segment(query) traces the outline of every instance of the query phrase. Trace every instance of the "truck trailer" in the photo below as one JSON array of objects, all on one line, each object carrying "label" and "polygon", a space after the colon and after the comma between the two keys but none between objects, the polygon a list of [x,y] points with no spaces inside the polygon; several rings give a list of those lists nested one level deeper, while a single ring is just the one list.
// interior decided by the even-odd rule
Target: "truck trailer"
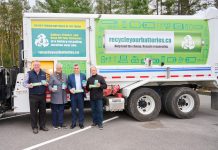
[{"label": "truck trailer", "polygon": [[[41,62],[41,68],[46,71],[49,80],[49,75],[54,72],[55,66],[58,62],[63,65],[63,72],[69,75],[72,73],[74,64],[79,64],[81,71],[86,74],[87,78],[90,76],[90,66],[96,66],[99,74],[103,76],[108,84],[108,88],[104,91],[105,95],[105,110],[113,112],[125,110],[128,114],[137,120],[144,121],[155,119],[161,111],[161,108],[169,114],[178,118],[191,118],[196,114],[199,108],[200,104],[199,96],[197,91],[203,89],[211,92],[211,107],[218,110],[218,10],[215,8],[210,8],[198,15],[189,16],[147,15],[122,15],[100,14],[42,13],[24,13],[23,18],[23,36],[24,46],[21,52],[21,56],[24,72],[18,74],[14,93],[14,99],[13,106],[14,112],[29,112],[29,102],[28,89],[23,86],[25,74],[32,69],[32,63],[35,59]],[[50,92],[46,91],[46,99],[49,104],[50,98]],[[89,103],[89,92],[87,96],[85,103]]]}]

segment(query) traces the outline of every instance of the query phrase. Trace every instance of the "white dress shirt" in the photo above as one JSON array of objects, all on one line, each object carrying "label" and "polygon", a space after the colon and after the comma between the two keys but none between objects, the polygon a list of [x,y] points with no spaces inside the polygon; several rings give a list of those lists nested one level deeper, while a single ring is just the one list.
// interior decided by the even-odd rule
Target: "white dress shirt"
[{"label": "white dress shirt", "polygon": [[80,74],[75,74],[75,80],[76,86],[76,90],[81,90],[82,88],[81,83]]}]

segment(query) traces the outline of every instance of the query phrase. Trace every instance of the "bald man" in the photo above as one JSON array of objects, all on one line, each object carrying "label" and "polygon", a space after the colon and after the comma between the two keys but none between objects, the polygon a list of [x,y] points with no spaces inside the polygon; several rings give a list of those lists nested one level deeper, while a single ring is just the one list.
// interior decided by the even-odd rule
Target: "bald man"
[{"label": "bald man", "polygon": [[[97,68],[94,66],[93,65],[90,69],[91,74],[92,76],[88,79],[86,88],[87,88],[88,91],[90,91],[90,101],[92,112],[92,116],[93,122],[92,127],[99,125],[98,126],[101,131],[103,128],[103,123],[102,125],[103,119],[103,89],[106,89],[107,87],[107,85],[103,77],[97,74]],[[90,86],[90,85],[94,85],[95,86]]]}]

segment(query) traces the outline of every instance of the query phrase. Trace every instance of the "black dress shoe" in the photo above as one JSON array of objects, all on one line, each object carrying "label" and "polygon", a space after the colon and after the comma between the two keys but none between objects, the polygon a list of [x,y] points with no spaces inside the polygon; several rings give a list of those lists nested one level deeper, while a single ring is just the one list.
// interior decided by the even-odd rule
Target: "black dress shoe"
[{"label": "black dress shoe", "polygon": [[98,126],[96,125],[98,124],[94,123],[90,126],[93,127]]},{"label": "black dress shoe", "polygon": [[83,126],[85,125],[81,124],[79,125],[80,129],[83,129],[85,127]]},{"label": "black dress shoe", "polygon": [[98,125],[99,129],[102,130],[103,130],[103,125]]},{"label": "black dress shoe", "polygon": [[33,131],[34,134],[37,134],[38,133],[38,129],[36,128],[34,128]]},{"label": "black dress shoe", "polygon": [[70,129],[74,129],[76,126],[77,125],[72,125],[71,124]]},{"label": "black dress shoe", "polygon": [[65,124],[63,124],[59,126],[62,127],[60,128],[67,129],[67,125]]},{"label": "black dress shoe", "polygon": [[40,130],[44,131],[48,131],[49,129],[46,127],[40,127]]}]

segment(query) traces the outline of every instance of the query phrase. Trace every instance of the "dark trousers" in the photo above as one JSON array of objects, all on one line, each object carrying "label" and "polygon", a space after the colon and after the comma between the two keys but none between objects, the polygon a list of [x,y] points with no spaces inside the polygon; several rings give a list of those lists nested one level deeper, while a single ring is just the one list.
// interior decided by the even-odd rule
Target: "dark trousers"
[{"label": "dark trousers", "polygon": [[51,104],[52,114],[52,122],[53,126],[58,127],[56,126],[61,126],[63,125],[64,111],[64,104]]},{"label": "dark trousers", "polygon": [[46,103],[45,94],[41,94],[43,95],[31,95],[29,96],[30,104],[30,111],[31,121],[31,125],[33,129],[36,128],[38,128],[37,121],[38,123],[38,109],[39,111],[39,126],[41,127],[45,127],[46,119]]},{"label": "dark trousers", "polygon": [[71,95],[71,103],[72,119],[72,125],[76,125],[77,119],[77,113],[76,109],[78,108],[79,113],[78,118],[80,126],[81,125],[83,125],[84,121],[84,98],[83,94],[79,93],[77,94]]},{"label": "dark trousers", "polygon": [[103,119],[103,100],[92,100],[90,101],[91,105],[92,115],[93,123],[98,124],[100,126],[102,125]]}]

